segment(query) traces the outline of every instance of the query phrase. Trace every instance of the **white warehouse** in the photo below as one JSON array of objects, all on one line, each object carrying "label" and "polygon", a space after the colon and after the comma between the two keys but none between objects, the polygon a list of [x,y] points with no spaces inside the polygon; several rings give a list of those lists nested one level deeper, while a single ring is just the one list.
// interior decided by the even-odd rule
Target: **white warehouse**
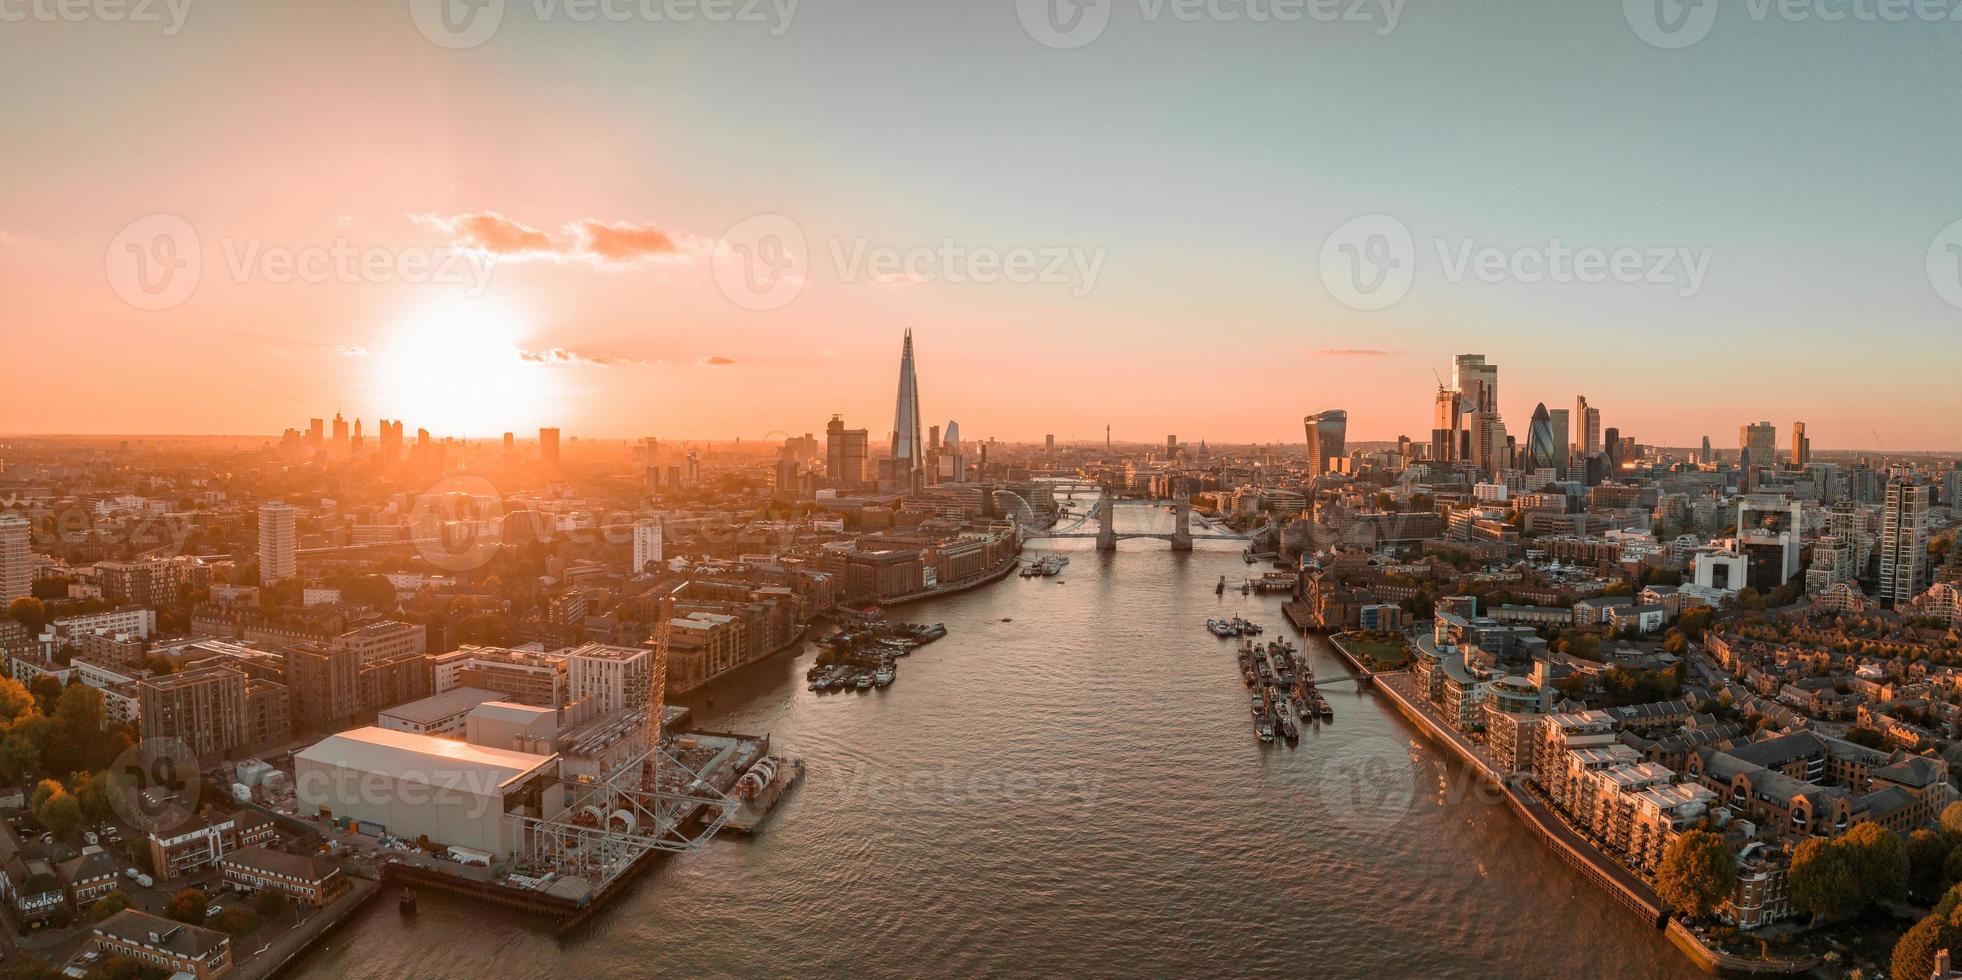
[{"label": "white warehouse", "polygon": [[563,809],[564,793],[555,791],[559,757],[513,751],[370,726],[330,736],[294,755],[298,810],[302,817],[326,816],[351,819],[410,841],[420,837],[446,845],[470,848],[507,858],[522,844],[522,829],[512,815],[551,819]]}]

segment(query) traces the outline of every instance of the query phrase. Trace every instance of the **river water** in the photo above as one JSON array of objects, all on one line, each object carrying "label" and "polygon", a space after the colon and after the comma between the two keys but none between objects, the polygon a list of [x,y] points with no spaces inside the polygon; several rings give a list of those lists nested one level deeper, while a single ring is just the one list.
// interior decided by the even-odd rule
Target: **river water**
[{"label": "river water", "polygon": [[[1286,635],[1277,597],[1215,595],[1215,582],[1259,573],[1231,542],[1202,542],[1188,555],[1146,539],[1100,555],[1089,540],[1063,540],[1030,551],[1073,558],[1057,579],[1018,579],[897,610],[901,619],[946,623],[951,635],[902,660],[897,683],[882,692],[811,694],[802,680],[815,649],[762,663],[694,699],[698,727],[772,733],[777,748],[804,756],[810,771],[753,840],[732,836],[655,868],[589,927],[561,940],[537,920],[426,893],[414,918],[378,901],[299,965],[300,977],[399,978],[1017,974],[1398,977],[1701,977],[1662,937],[1566,867],[1376,696],[1331,687],[1334,722],[1305,732],[1297,747],[1256,741],[1231,645],[1203,632],[1207,617],[1239,614]],[[1137,505],[1119,508],[1120,529],[1169,531],[1170,513]],[[1306,639],[1322,679],[1345,671],[1319,638]]]}]

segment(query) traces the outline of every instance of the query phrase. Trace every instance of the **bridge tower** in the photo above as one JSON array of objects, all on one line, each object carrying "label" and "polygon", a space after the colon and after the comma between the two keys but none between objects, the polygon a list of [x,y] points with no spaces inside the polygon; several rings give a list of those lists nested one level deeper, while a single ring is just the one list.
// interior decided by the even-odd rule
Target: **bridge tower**
[{"label": "bridge tower", "polygon": [[1117,540],[1114,517],[1114,498],[1106,487],[1098,503],[1098,517],[1100,526],[1096,541],[1097,551],[1116,551]]},{"label": "bridge tower", "polygon": [[1175,505],[1175,524],[1171,539],[1172,551],[1191,551],[1193,547],[1193,539],[1190,527],[1191,505],[1189,500],[1180,500]]}]

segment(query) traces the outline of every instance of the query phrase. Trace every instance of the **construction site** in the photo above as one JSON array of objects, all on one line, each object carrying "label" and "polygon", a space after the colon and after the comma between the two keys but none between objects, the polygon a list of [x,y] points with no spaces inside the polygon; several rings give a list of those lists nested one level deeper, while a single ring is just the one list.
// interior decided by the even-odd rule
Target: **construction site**
[{"label": "construction site", "polygon": [[564,929],[582,923],[659,856],[699,850],[729,824],[753,833],[775,801],[803,775],[802,760],[773,755],[768,735],[678,731],[689,712],[664,702],[672,597],[668,597],[655,636],[644,648],[585,646],[568,652],[573,674],[607,672],[599,689],[623,692],[614,711],[583,702],[554,708],[488,699],[456,714],[463,739],[372,726],[337,733],[294,755],[297,817],[317,823],[339,858],[373,862],[383,881],[430,888],[555,918]]}]

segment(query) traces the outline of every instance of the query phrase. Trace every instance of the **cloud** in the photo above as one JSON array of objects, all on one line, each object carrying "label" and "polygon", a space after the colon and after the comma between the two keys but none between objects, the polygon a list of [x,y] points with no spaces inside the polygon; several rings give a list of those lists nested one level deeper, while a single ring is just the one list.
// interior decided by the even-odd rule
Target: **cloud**
[{"label": "cloud", "polygon": [[1315,352],[1315,356],[1330,357],[1358,357],[1365,358],[1397,356],[1399,351],[1390,350],[1355,348],[1325,348]]},{"label": "cloud", "polygon": [[519,350],[520,358],[528,362],[547,365],[604,367],[627,366],[658,366],[666,362],[646,361],[603,355],[591,355],[573,351],[560,347],[554,347],[535,352]]},{"label": "cloud", "polygon": [[737,362],[730,358],[722,356],[703,356],[696,362],[701,366],[727,366],[736,364]]},{"label": "cloud", "polygon": [[429,225],[457,237],[456,244],[500,256],[519,258],[553,255],[556,249],[548,234],[508,218],[494,210],[446,217],[426,214],[411,216],[412,220]]},{"label": "cloud", "polygon": [[492,210],[454,215],[411,214],[411,220],[455,237],[453,245],[479,250],[506,260],[544,259],[563,262],[578,261],[599,265],[623,265],[647,259],[687,257],[673,234],[651,223],[611,222],[591,218],[570,222],[555,234],[522,223]]},{"label": "cloud", "polygon": [[345,357],[363,357],[367,356],[368,352],[366,348],[358,346],[339,345],[334,347],[334,350],[337,355]]},{"label": "cloud", "polygon": [[629,223],[607,223],[588,219],[572,226],[579,239],[581,249],[587,254],[607,263],[627,262],[642,258],[678,254],[677,245],[667,233],[650,224],[636,225]]}]

